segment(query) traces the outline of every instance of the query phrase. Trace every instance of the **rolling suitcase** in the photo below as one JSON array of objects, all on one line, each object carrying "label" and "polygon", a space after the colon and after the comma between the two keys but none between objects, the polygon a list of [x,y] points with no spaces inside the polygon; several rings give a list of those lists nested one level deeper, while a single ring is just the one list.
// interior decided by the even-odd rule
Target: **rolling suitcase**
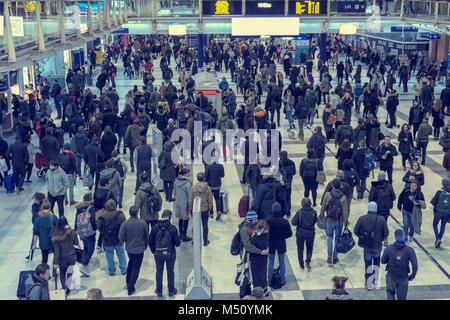
[{"label": "rolling suitcase", "polygon": [[240,200],[239,202],[238,209],[238,213],[240,217],[245,217],[247,213],[249,210],[249,203],[250,201],[249,196],[249,192],[246,193],[248,194],[243,195]]},{"label": "rolling suitcase", "polygon": [[19,275],[19,280],[17,292],[17,297],[20,299],[25,299],[26,297],[27,292],[26,291],[26,285],[25,283],[27,279],[34,271],[35,270],[29,270],[25,271],[21,271]]},{"label": "rolling suitcase", "polygon": [[227,214],[229,211],[228,193],[229,192],[220,192],[219,198],[222,204],[222,212],[223,214]]},{"label": "rolling suitcase", "polygon": [[6,175],[4,179],[4,186],[6,190],[7,193],[11,193],[14,192],[14,181],[12,175]]}]

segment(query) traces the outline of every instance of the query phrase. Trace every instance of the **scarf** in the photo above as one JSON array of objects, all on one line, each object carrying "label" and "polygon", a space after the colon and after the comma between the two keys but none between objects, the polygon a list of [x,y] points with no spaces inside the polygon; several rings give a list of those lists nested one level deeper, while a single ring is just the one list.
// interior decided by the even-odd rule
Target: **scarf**
[{"label": "scarf", "polygon": [[76,167],[78,167],[78,163],[77,158],[74,153],[70,150],[67,150],[65,149],[61,152],[68,154],[72,154],[75,158]]}]

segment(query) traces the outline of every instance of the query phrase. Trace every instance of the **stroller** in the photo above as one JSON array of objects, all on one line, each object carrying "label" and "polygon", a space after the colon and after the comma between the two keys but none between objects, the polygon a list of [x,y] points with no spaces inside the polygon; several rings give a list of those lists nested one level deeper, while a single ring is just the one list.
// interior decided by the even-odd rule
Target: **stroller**
[{"label": "stroller", "polygon": [[37,174],[38,177],[44,179],[45,181],[46,174],[48,170],[46,159],[44,154],[40,152],[37,152],[35,156],[35,166],[38,170],[36,174]]}]

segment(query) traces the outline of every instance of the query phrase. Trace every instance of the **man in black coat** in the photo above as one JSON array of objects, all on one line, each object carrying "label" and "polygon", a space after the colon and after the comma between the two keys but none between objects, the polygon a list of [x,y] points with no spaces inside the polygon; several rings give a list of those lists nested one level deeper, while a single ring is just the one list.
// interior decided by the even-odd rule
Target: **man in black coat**
[{"label": "man in black coat", "polygon": [[48,163],[52,160],[56,160],[59,154],[59,153],[61,146],[58,139],[53,135],[54,133],[54,129],[50,127],[46,127],[46,134],[44,138],[42,138],[41,143],[41,150],[44,155],[46,159],[47,164]]},{"label": "man in black coat", "polygon": [[447,109],[446,113],[450,113],[450,81],[448,80],[445,88],[441,91],[440,98],[442,102],[443,108],[443,110]]},{"label": "man in black coat", "polygon": [[378,207],[378,214],[382,215],[387,221],[390,214],[390,209],[393,209],[393,204],[396,199],[396,195],[392,186],[389,182],[385,180],[386,173],[383,171],[378,172],[378,181],[372,181],[369,196],[369,201],[373,201],[377,203]]},{"label": "man in black coat", "polygon": [[398,73],[400,80],[399,85],[399,89],[401,85],[403,82],[403,87],[404,93],[408,92],[407,81],[408,83],[408,75],[409,77],[408,67],[404,64],[406,63],[402,63],[402,65],[399,70]]},{"label": "man in black coat", "polygon": [[22,143],[22,137],[19,135],[17,135],[14,144],[10,145],[6,155],[8,160],[12,161],[13,175],[14,181],[16,188],[17,194],[24,190],[22,187],[24,182],[26,171],[27,166],[29,158],[29,154],[26,145]]},{"label": "man in black coat", "polygon": [[[85,162],[89,169],[91,176],[94,177],[95,175],[95,190],[97,190],[99,182],[100,176],[100,171],[104,169],[105,163],[104,165],[104,160],[105,156],[103,152],[99,147],[99,139],[95,135],[92,139],[90,144],[86,146],[84,150]],[[91,189],[93,187],[90,187],[90,191]]]},{"label": "man in black coat", "polygon": [[222,178],[224,177],[224,168],[222,164],[217,163],[215,160],[212,164],[206,165],[205,174],[205,182],[207,182],[213,194],[214,199],[215,199],[217,215],[216,220],[221,221],[220,217],[223,211],[223,206],[222,202],[220,198],[220,190],[222,182]]},{"label": "man in black coat", "polygon": [[57,112],[57,118],[55,119],[60,119],[61,117],[61,93],[62,89],[57,80],[53,80],[53,85],[50,95],[54,100],[55,108]]},{"label": "man in black coat", "polygon": [[366,188],[366,181],[369,175],[370,171],[369,169],[365,168],[365,161],[366,153],[372,152],[367,146],[365,140],[360,140],[358,148],[354,152],[352,157],[353,163],[354,161],[355,166],[354,168],[359,177],[359,182],[357,186],[357,199],[362,199]]},{"label": "man in black coat", "polygon": [[284,170],[286,174],[283,178],[285,184],[284,186],[286,190],[286,202],[287,206],[286,211],[286,216],[288,219],[291,215],[291,200],[292,184],[293,178],[296,174],[296,167],[294,161],[290,160],[288,157],[288,152],[286,151],[281,151],[280,154],[279,167]]},{"label": "man in black coat", "polygon": [[389,182],[392,186],[392,177],[394,156],[399,155],[395,146],[391,144],[391,136],[385,136],[384,141],[379,146],[376,151],[375,157],[377,158],[380,163],[380,170],[387,172]]}]

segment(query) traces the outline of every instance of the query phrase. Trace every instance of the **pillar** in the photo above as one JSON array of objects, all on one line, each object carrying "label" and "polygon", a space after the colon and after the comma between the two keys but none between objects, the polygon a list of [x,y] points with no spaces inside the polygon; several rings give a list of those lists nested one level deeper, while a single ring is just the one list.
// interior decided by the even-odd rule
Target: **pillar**
[{"label": "pillar", "polygon": [[113,24],[115,27],[119,24],[117,22],[116,7],[116,0],[113,0],[112,3],[112,18]]},{"label": "pillar", "polygon": [[203,66],[204,61],[204,57],[203,46],[204,48],[203,39],[203,34],[198,34],[197,37],[197,41],[198,59],[198,69],[200,70]]},{"label": "pillar", "polygon": [[[78,39],[82,38],[81,37],[81,27],[80,22],[81,24],[81,19],[80,14],[78,8],[78,0],[76,0],[75,3],[74,11],[73,15],[74,15],[73,23],[75,24],[76,34]],[[88,22],[89,20],[90,4],[88,0]],[[88,23],[88,31],[89,29],[89,21]],[[78,14],[78,18],[77,16]]]},{"label": "pillar", "polygon": [[320,59],[324,62],[325,62],[327,58],[326,53],[326,44],[327,34],[325,33],[321,33],[320,36],[320,41],[319,45],[320,49]]},{"label": "pillar", "polygon": [[8,63],[15,63],[16,61],[16,55],[13,37],[12,36],[11,24],[10,19],[9,9],[10,3],[9,1],[5,1],[4,4],[4,21],[5,19],[4,41],[6,41],[6,45],[8,52]]},{"label": "pillar", "polygon": [[123,17],[124,23],[127,23],[128,21],[128,9],[129,11],[128,4],[128,0],[125,0],[124,4]]},{"label": "pillar", "polygon": [[98,7],[98,11],[97,15],[99,28],[100,32],[103,32],[103,21],[101,9],[101,3],[103,3],[102,1],[98,0],[97,1]]},{"label": "pillar", "polygon": [[450,36],[443,34],[441,34],[441,38],[438,40],[430,40],[429,43],[429,61],[434,62],[438,62],[436,63],[440,64],[442,60],[447,60],[448,56],[448,52],[450,51]]},{"label": "pillar", "polygon": [[106,23],[106,27],[107,29],[111,29],[110,13],[109,0],[104,0],[104,9],[103,11],[104,15],[104,19]]},{"label": "pillar", "polygon": [[63,3],[62,1],[58,1],[58,25],[60,36],[60,40],[61,44],[66,44],[66,38],[64,26],[63,7]]},{"label": "pillar", "polygon": [[91,4],[91,0],[88,0],[87,3],[87,20],[88,34],[91,35],[93,34],[93,28],[92,15]]},{"label": "pillar", "polygon": [[121,27],[124,22],[123,19],[123,14],[122,7],[120,3],[120,2],[118,3],[119,9],[118,7],[119,14],[118,12],[119,18],[119,23]]},{"label": "pillar", "polygon": [[35,10],[36,18],[36,31],[37,37],[38,51],[41,52],[45,52],[45,43],[44,38],[41,21],[40,10],[40,2],[36,1],[36,12]]}]

